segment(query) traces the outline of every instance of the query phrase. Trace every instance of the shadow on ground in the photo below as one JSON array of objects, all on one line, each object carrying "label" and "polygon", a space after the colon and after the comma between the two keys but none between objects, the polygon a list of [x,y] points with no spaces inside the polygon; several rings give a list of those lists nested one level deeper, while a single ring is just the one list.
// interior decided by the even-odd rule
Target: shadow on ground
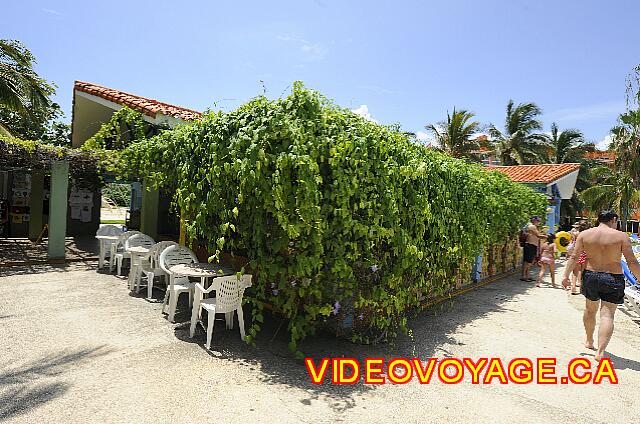
[{"label": "shadow on ground", "polygon": [[[35,243],[26,238],[0,238],[0,265],[9,266],[17,266],[21,267],[33,263],[46,263],[48,252],[48,239]],[[76,261],[82,261],[97,260],[99,252],[99,241],[92,236],[78,236],[65,238],[65,252],[67,260]]]},{"label": "shadow on ground", "polygon": [[[623,370],[627,369],[635,371],[640,371],[640,362],[632,359],[622,357],[606,352],[604,356],[610,359],[614,369],[619,370]],[[582,353],[579,355],[584,356],[595,357],[595,353]],[[592,363],[596,363],[593,360]]]},{"label": "shadow on ground", "polygon": [[59,397],[69,390],[69,384],[62,378],[65,371],[90,359],[107,354],[109,351],[103,347],[88,349],[82,349],[70,353],[66,351],[56,355],[45,356],[39,360],[15,366],[11,364],[4,368],[0,369],[0,421],[25,413]]},{"label": "shadow on ground", "polygon": [[70,271],[76,271],[97,270],[97,262],[86,262],[82,261],[80,262],[71,262],[64,264],[48,264],[24,265],[4,267],[0,267],[0,278],[5,277],[21,275],[28,275],[48,273],[62,273]]},{"label": "shadow on ground", "polygon": [[[362,364],[367,357],[382,357],[388,359],[395,357],[416,357],[424,359],[434,356],[451,356],[444,347],[448,344],[460,344],[453,336],[458,328],[487,315],[507,311],[506,302],[513,302],[515,297],[530,288],[529,284],[504,280],[479,289],[471,295],[464,295],[417,314],[410,322],[414,337],[400,336],[393,344],[375,345],[359,345],[325,334],[319,334],[304,341],[300,348],[318,363],[322,357],[342,357],[357,358]],[[237,321],[233,330],[227,330],[220,314],[220,320],[216,320],[211,355],[220,359],[244,363],[251,370],[260,371],[264,383],[286,385],[306,391],[309,396],[299,401],[303,404],[310,405],[312,401],[321,398],[336,411],[343,411],[355,406],[358,396],[374,388],[360,383],[353,385],[329,385],[330,373],[325,379],[326,383],[321,385],[312,384],[303,361],[296,359],[288,348],[287,322],[278,316],[265,316],[265,323],[253,348],[240,340]],[[192,340],[189,336],[186,296],[176,316],[177,325],[175,329],[176,337],[185,342],[199,344],[204,350],[205,332],[200,326]],[[249,314],[245,314],[247,325],[250,321]]]}]

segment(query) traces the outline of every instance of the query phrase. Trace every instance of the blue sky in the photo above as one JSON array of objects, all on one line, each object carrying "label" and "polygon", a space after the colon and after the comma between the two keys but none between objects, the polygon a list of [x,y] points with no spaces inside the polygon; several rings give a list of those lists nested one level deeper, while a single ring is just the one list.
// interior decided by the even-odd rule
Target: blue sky
[{"label": "blue sky", "polygon": [[609,2],[586,0],[544,1],[350,1],[346,0],[248,1],[120,1],[96,2],[23,0],[4,4],[1,37],[21,40],[37,56],[39,74],[59,85],[56,101],[62,105],[69,121],[73,80],[84,80],[195,109],[232,109],[266,89],[267,95],[275,98],[287,93],[293,81],[302,80],[308,87],[320,90],[341,106],[367,111],[380,123],[400,123],[405,131],[423,131],[426,123],[441,121],[454,106],[474,111],[481,122],[502,125],[507,100],[536,102],[544,111],[545,131],[554,120],[562,127],[580,128],[589,141],[601,142],[625,106],[625,77],[640,60],[640,2],[632,0]]}]

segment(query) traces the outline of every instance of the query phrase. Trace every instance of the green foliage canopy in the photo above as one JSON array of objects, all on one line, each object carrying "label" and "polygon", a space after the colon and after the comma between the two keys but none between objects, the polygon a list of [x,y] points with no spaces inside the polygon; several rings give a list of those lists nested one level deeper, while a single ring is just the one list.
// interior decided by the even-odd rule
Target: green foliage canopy
[{"label": "green foliage canopy", "polygon": [[143,114],[125,106],[114,113],[108,121],[104,123],[96,133],[80,147],[80,150],[89,152],[100,160],[104,173],[109,173],[122,178],[135,178],[136,171],[128,168],[127,163],[121,160],[121,156],[127,147],[148,139],[162,131],[159,127],[145,122]]},{"label": "green foliage canopy", "polygon": [[82,185],[92,188],[102,185],[100,177],[103,171],[103,162],[99,157],[90,152],[31,141],[22,140],[11,137],[0,136],[0,167],[7,168],[20,168],[48,172],[52,162],[60,160],[68,160],[70,176],[78,181]]},{"label": "green foliage canopy", "polygon": [[47,109],[51,104],[50,97],[55,91],[55,87],[37,75],[33,67],[36,62],[35,58],[30,51],[19,42],[15,40],[0,39],[0,106],[27,116],[33,116],[34,111],[41,111]]},{"label": "green foliage canopy", "polygon": [[55,92],[55,85],[47,82],[38,75],[33,68],[36,62],[35,58],[29,50],[18,41],[1,39],[0,44],[0,127],[0,131],[5,135],[9,134],[24,140],[38,140],[42,142],[58,145],[66,146],[70,145],[70,126],[59,120],[63,115],[59,105],[51,101],[51,97]]},{"label": "green foliage canopy", "polygon": [[147,138],[145,127],[145,122],[141,113],[125,106],[114,113],[108,121],[104,123],[96,133],[88,140],[83,144],[82,148],[86,150],[98,150],[102,149],[109,150],[122,150],[130,144],[143,140]]},{"label": "green foliage canopy", "polygon": [[496,172],[491,172],[413,143],[404,134],[362,118],[296,83],[290,97],[273,101],[261,96],[228,113],[210,113],[201,120],[163,133],[150,140],[130,145],[122,154],[129,167],[153,178],[158,185],[177,184],[175,199],[180,208],[190,238],[207,241],[212,252],[228,251],[248,257],[257,282],[246,297],[254,306],[251,336],[255,336],[263,319],[261,309],[267,302],[288,316],[292,350],[306,336],[314,333],[330,317],[352,321],[355,341],[371,341],[373,335],[391,335],[406,325],[406,309],[417,306],[424,297],[450,292],[459,274],[469,272],[461,263],[469,263],[487,243],[514,236],[529,215],[544,213],[546,198]]},{"label": "green foliage canopy", "polygon": [[131,195],[132,189],[130,184],[122,183],[106,183],[102,189],[102,195],[107,198],[114,202],[117,206],[124,207],[130,207]]}]

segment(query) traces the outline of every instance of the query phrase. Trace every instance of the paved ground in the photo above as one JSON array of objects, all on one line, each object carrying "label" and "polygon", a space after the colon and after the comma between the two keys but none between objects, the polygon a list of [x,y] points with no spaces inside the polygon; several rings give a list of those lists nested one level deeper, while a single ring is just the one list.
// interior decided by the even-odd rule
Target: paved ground
[{"label": "paved ground", "polygon": [[[638,422],[638,401],[640,394],[640,320],[618,311],[615,334],[609,346],[621,384],[540,386],[534,385],[445,385],[434,379],[431,385],[338,386],[310,384],[302,363],[288,355],[285,331],[277,331],[280,321],[275,317],[266,327],[256,348],[241,343],[237,331],[228,331],[219,326],[214,336],[215,351],[211,354],[203,349],[203,331],[192,341],[183,327],[170,325],[160,312],[160,305],[129,294],[123,279],[95,271],[95,264],[76,263],[66,268],[44,267],[0,269],[0,420],[18,423],[70,423],[307,422],[311,423],[348,422],[384,423],[437,422]],[[421,314],[411,321],[416,341],[401,337],[394,346],[366,347],[317,336],[303,348],[320,356],[444,357],[558,357],[560,365],[577,356],[592,357],[593,353],[582,348],[581,298],[550,287],[536,288],[512,278],[482,288]],[[188,319],[184,309],[177,319]]]},{"label": "paved ground", "polygon": [[[47,251],[48,247],[46,238],[42,241],[38,243],[34,243],[26,238],[0,238],[0,267],[7,266],[11,266],[21,264],[26,265],[36,263],[43,263],[47,261]],[[67,237],[65,241],[66,257],[68,261],[78,261],[97,260],[99,249],[98,241],[92,236],[83,236],[79,237]]]}]

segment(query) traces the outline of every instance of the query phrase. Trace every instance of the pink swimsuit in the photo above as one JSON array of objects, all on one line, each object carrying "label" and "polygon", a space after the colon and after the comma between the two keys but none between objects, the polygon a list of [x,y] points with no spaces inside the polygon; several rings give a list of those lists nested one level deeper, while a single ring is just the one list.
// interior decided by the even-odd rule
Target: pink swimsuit
[{"label": "pink swimsuit", "polygon": [[546,257],[541,257],[539,262],[545,264],[550,265],[554,263],[554,260],[552,258]]},{"label": "pink swimsuit", "polygon": [[[553,245],[549,244],[542,249],[541,256],[539,260],[540,263],[550,265],[554,263],[553,253],[554,253]],[[543,255],[546,253],[550,253],[551,257]]]},{"label": "pink swimsuit", "polygon": [[576,264],[583,265],[587,262],[587,255],[586,251],[582,251]]}]

